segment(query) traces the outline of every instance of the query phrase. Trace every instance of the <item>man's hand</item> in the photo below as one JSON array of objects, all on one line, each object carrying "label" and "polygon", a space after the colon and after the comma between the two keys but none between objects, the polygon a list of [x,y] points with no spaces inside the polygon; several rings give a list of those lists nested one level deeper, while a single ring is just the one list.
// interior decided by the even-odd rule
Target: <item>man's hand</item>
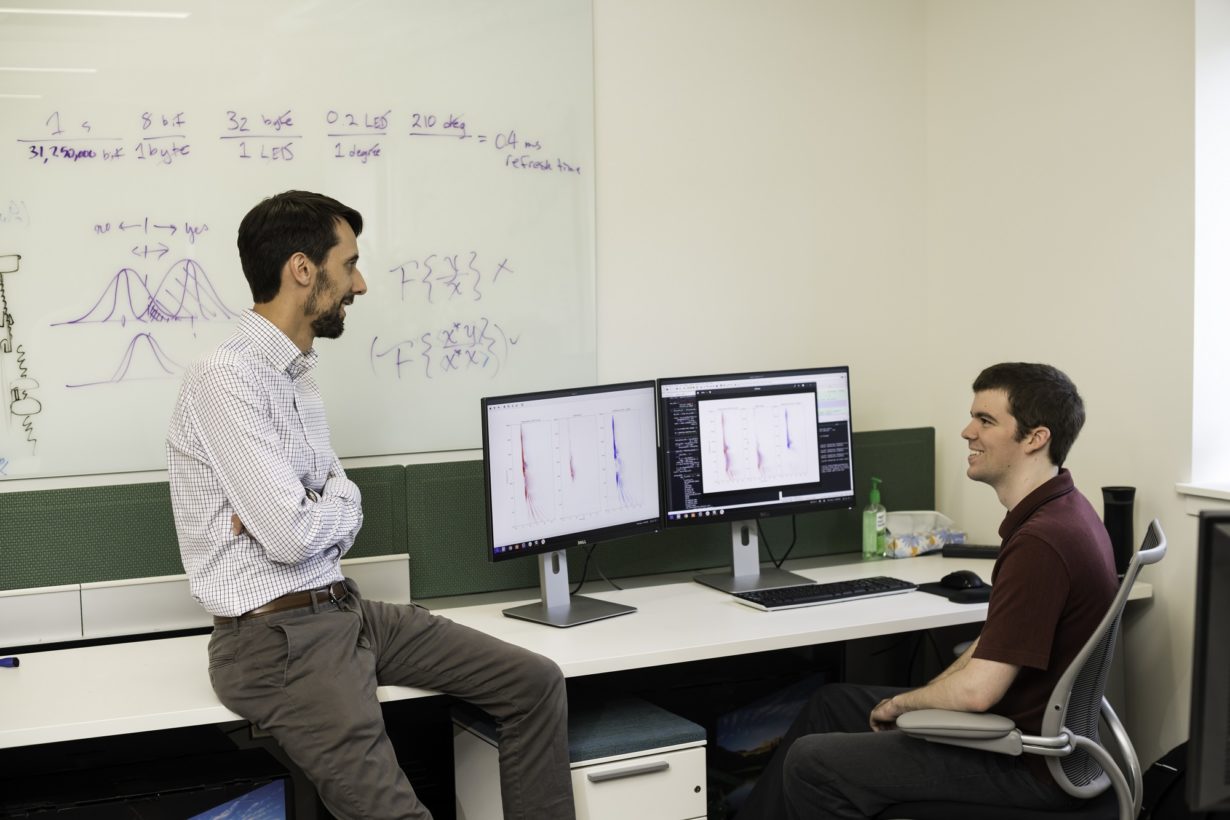
[{"label": "man's hand", "polygon": [[238,536],[243,534],[247,531],[237,514],[232,514],[231,519],[231,526],[233,536]]},{"label": "man's hand", "polygon": [[878,703],[870,712],[869,723],[872,731],[882,731],[895,728],[898,717],[906,712],[922,709],[941,709],[970,712],[985,712],[999,702],[1019,672],[1019,666],[977,658],[967,658],[964,654],[950,670],[923,687],[899,693]]},{"label": "man's hand", "polygon": [[896,725],[896,720],[905,710],[895,703],[892,697],[883,700],[872,709],[869,720],[871,729],[876,732],[895,729]]}]

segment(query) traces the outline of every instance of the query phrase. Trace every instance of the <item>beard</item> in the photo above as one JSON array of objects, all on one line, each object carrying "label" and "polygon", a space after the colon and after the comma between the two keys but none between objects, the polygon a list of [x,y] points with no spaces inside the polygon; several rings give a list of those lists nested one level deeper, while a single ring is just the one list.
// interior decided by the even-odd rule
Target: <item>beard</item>
[{"label": "beard", "polygon": [[313,319],[311,325],[315,337],[334,339],[340,337],[344,330],[344,318],[341,313],[343,303],[339,302],[333,309]]},{"label": "beard", "polygon": [[[315,337],[334,339],[340,337],[344,329],[344,318],[342,314],[342,306],[352,299],[348,296],[342,298],[329,310],[312,319],[311,326]],[[317,273],[313,288],[304,307],[304,313],[309,316],[317,311],[318,301],[329,291],[329,282],[322,268]]]}]

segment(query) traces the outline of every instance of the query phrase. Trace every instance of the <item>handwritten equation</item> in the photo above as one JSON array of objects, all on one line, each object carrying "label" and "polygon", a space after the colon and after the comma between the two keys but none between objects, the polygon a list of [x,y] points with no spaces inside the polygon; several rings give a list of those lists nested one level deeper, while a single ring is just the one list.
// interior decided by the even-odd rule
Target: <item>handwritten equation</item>
[{"label": "handwritten equation", "polygon": [[516,273],[507,257],[481,257],[478,251],[471,250],[459,253],[435,253],[403,261],[387,272],[398,277],[401,302],[417,293],[429,304],[443,303],[457,299],[468,301],[481,301],[488,287],[495,287],[503,276],[506,281]]},{"label": "handwritten equation", "polygon": [[94,234],[101,236],[116,231],[123,235],[135,230],[139,235],[148,236],[152,234],[172,238],[182,231],[189,244],[194,244],[201,235],[209,231],[209,225],[205,223],[196,224],[186,221],[180,223],[164,220],[160,222],[147,216],[138,219],[96,222],[93,227]]},{"label": "handwritten equation", "polygon": [[426,331],[417,337],[391,341],[374,335],[369,350],[369,360],[372,371],[378,378],[390,376],[398,380],[415,376],[432,379],[465,373],[483,373],[490,377],[495,377],[508,362],[521,336],[512,334],[499,324],[485,317],[467,321],[453,321],[435,330]]},{"label": "handwritten equation", "polygon": [[236,160],[283,164],[324,159],[366,165],[383,161],[391,150],[413,150],[415,144],[439,139],[493,153],[507,170],[579,177],[585,170],[576,158],[553,152],[540,135],[525,133],[514,127],[471,127],[466,114],[446,111],[397,110],[392,107],[352,111],[331,109],[302,116],[292,107],[274,107],[267,110],[229,109],[201,120],[185,111],[144,111],[133,120],[109,130],[98,130],[92,118],[53,110],[34,131],[17,139],[27,161],[40,165],[103,164],[129,162],[171,167],[204,155],[209,162],[226,156]]}]

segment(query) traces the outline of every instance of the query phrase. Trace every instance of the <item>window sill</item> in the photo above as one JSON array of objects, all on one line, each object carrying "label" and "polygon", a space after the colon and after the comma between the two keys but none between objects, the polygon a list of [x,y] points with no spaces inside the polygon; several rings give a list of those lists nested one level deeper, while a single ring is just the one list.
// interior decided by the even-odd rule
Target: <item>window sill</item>
[{"label": "window sill", "polygon": [[1176,485],[1176,490],[1179,494],[1184,496],[1185,510],[1187,514],[1195,516],[1203,509],[1230,509],[1230,485],[1224,485],[1180,483]]}]

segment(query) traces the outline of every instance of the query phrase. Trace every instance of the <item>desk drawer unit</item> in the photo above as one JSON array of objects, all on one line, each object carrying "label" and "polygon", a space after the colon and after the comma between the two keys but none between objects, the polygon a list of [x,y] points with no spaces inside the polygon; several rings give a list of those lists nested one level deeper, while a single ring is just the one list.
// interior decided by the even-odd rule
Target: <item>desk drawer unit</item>
[{"label": "desk drawer unit", "polygon": [[572,765],[572,780],[577,820],[688,820],[706,817],[705,777],[705,748],[701,746],[660,753],[650,752],[643,755],[601,763]]},{"label": "desk drawer unit", "polygon": [[[706,817],[706,770],[704,729],[693,723],[641,700],[622,699],[598,704],[570,707],[569,746],[573,789],[577,820],[692,820]],[[495,726],[486,715],[460,709],[453,711],[457,820],[502,820],[498,771],[498,751]]]}]

